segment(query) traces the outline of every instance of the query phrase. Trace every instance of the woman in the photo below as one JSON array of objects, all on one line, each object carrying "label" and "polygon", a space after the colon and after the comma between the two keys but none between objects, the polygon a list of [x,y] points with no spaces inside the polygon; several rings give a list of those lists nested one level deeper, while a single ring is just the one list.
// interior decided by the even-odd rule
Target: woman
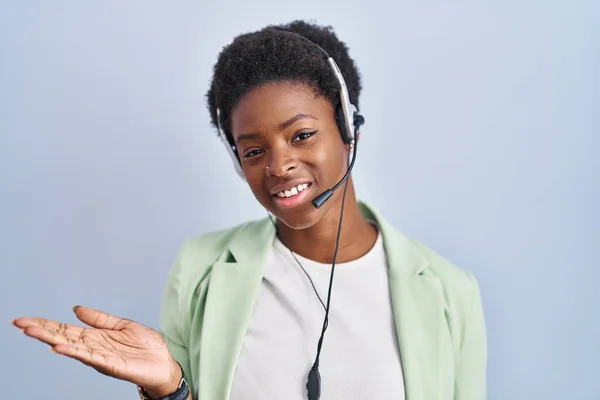
[{"label": "woman", "polygon": [[345,47],[331,29],[297,21],[237,37],[219,56],[207,97],[211,118],[240,176],[246,180],[258,202],[271,214],[266,218],[185,241],[170,272],[164,296],[159,333],[137,323],[85,307],[74,308],[77,317],[92,328],[83,328],[40,318],[18,318],[13,323],[27,334],[51,345],[54,352],[77,359],[107,375],[135,383],[142,398],[214,400],[294,399],[423,399],[485,399],[486,344],[484,319],[478,285],[469,272],[459,269],[422,244],[399,233],[375,209],[357,200],[350,172],[357,153],[359,128],[365,120],[356,110],[361,87],[358,72]]}]

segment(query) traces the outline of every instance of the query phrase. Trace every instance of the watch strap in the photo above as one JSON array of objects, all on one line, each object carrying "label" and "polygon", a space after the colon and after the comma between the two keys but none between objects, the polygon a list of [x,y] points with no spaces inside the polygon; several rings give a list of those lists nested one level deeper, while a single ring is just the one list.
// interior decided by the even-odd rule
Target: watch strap
[{"label": "watch strap", "polygon": [[182,372],[182,377],[175,392],[163,397],[156,399],[151,398],[143,387],[137,386],[138,394],[142,400],[186,400],[190,394],[190,390],[189,386],[187,382],[187,378],[183,369],[179,363],[178,364]]}]

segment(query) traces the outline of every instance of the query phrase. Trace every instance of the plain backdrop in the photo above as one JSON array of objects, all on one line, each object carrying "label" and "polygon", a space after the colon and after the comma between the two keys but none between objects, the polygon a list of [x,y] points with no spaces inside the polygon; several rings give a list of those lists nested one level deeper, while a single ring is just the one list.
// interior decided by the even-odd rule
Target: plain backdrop
[{"label": "plain backdrop", "polygon": [[218,52],[238,34],[300,18],[332,26],[348,46],[362,73],[364,87],[360,104],[366,119],[354,175],[359,197],[379,209],[401,231],[420,240],[460,266],[473,272],[480,283],[486,315],[489,345],[489,400],[600,400],[600,267],[597,254],[600,244],[600,2],[596,1],[502,1],[490,2],[451,0],[397,1],[200,1],[0,1],[0,398],[133,399],[137,396],[133,385],[108,378],[75,361],[52,354],[45,345],[25,337],[9,323],[16,316],[38,315],[73,323],[72,305],[88,305],[156,327],[165,276],[182,239],[266,215],[237,175],[209,122],[204,97]]}]

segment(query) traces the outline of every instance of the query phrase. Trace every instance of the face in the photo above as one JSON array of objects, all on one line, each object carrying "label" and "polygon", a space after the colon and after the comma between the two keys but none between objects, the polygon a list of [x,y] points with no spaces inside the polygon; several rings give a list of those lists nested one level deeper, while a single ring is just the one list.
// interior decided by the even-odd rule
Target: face
[{"label": "face", "polygon": [[257,200],[283,223],[294,229],[303,229],[313,225],[339,203],[342,190],[338,190],[319,210],[310,203],[314,198],[337,183],[346,171],[348,163],[348,146],[344,144],[334,117],[334,108],[326,98],[316,95],[309,86],[302,84],[270,83],[254,89],[244,96],[231,114],[231,130],[248,184]]}]

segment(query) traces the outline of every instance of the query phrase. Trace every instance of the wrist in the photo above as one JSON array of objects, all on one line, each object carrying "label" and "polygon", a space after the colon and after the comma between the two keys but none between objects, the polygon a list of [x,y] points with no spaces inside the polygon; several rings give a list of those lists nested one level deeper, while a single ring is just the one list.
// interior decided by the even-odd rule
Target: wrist
[{"label": "wrist", "polygon": [[160,399],[169,395],[177,391],[180,385],[181,381],[183,377],[183,372],[181,367],[175,359],[171,358],[170,376],[168,382],[156,387],[145,388],[146,392],[151,399]]}]

